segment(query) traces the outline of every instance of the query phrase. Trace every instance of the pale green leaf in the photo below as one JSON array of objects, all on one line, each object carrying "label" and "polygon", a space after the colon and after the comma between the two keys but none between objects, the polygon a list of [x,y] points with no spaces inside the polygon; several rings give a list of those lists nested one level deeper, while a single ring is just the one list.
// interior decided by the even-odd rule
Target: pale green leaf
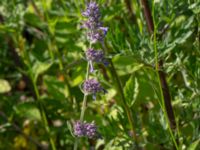
[{"label": "pale green leaf", "polygon": [[10,91],[11,90],[11,86],[10,86],[9,82],[3,79],[0,79],[0,93],[5,93]]},{"label": "pale green leaf", "polygon": [[197,140],[190,145],[187,150],[196,150],[197,147],[200,141],[200,139]]},{"label": "pale green leaf", "polygon": [[130,107],[133,106],[133,105],[135,102],[139,93],[139,86],[138,79],[135,77],[131,76],[127,82],[126,83],[125,88],[124,86],[124,91],[125,97],[127,102]]},{"label": "pale green leaf", "polygon": [[32,71],[34,75],[34,81],[37,81],[38,76],[46,71],[51,67],[52,63],[44,62],[36,61],[36,62],[33,67]]},{"label": "pale green leaf", "polygon": [[36,105],[32,103],[28,102],[20,104],[15,107],[14,108],[14,109],[19,116],[24,117],[31,120],[41,120],[41,117],[40,112]]}]

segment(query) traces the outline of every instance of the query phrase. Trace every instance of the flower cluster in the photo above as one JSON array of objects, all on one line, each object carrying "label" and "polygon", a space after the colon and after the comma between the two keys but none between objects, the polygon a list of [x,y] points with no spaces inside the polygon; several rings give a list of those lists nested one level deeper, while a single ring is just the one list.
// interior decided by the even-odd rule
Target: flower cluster
[{"label": "flower cluster", "polygon": [[107,33],[108,29],[107,27],[102,27],[102,24],[100,20],[100,15],[101,17],[98,5],[94,2],[90,2],[87,6],[86,10],[82,13],[83,16],[87,18],[87,20],[83,23],[83,27],[88,29],[88,39],[89,39],[91,43],[96,43],[98,41],[102,42],[104,39]]},{"label": "flower cluster", "polygon": [[96,63],[102,63],[106,66],[108,65],[108,61],[106,59],[103,51],[101,50],[95,50],[91,48],[89,48],[86,52],[86,58],[89,62],[90,64],[90,72],[93,72],[94,70],[93,65],[94,61]]},{"label": "flower cluster", "polygon": [[96,93],[103,92],[105,93],[106,91],[96,79],[89,79],[85,81],[83,85],[83,89],[84,93],[88,95],[88,94],[92,94],[94,100],[95,98],[96,100]]},{"label": "flower cluster", "polygon": [[[83,27],[87,29],[88,32],[87,35],[90,40],[90,43],[95,43],[98,41],[102,42],[107,32],[108,28],[106,27],[102,27],[102,22],[101,24],[100,17],[101,17],[98,5],[94,2],[89,2],[91,3],[88,3],[86,10],[82,12],[82,15],[88,19],[84,22]],[[93,72],[94,70],[93,64],[96,63],[103,63],[104,65],[108,65],[108,61],[106,60],[104,52],[101,50],[96,50],[92,48],[90,48],[85,52],[86,60],[87,60],[89,64],[90,72]],[[93,97],[93,99],[96,99],[96,93],[103,92],[105,93],[105,91],[100,84],[96,79],[87,79],[83,84],[83,92],[88,95],[91,94]]]},{"label": "flower cluster", "polygon": [[97,125],[96,127],[95,123],[91,122],[93,123],[85,123],[78,121],[74,123],[74,134],[78,137],[86,137],[91,138],[89,139],[96,138],[97,136]]},{"label": "flower cluster", "polygon": [[91,48],[86,51],[86,56],[87,60],[95,62],[102,62],[104,59],[104,52],[101,50],[95,50]]},{"label": "flower cluster", "polygon": [[[93,138],[97,138],[97,128],[95,124],[93,123],[89,123],[83,122],[83,118],[86,105],[86,99],[86,95],[92,95],[94,100],[95,98],[96,100],[96,94],[101,92],[105,93],[106,91],[101,85],[95,78],[91,78],[89,77],[89,73],[94,71],[93,64],[94,63],[102,63],[106,66],[108,64],[105,58],[105,53],[101,50],[96,50],[92,48],[89,48],[85,53],[86,60],[88,61],[90,72],[88,69],[86,79],[83,84],[82,87],[83,92],[85,97],[83,103],[81,115],[81,120],[74,123],[74,134],[78,137],[87,137],[92,139]],[[83,24],[83,27],[87,29],[87,36],[91,45],[99,41],[99,42],[103,42],[104,38],[107,33],[108,29],[107,27],[103,27],[101,22],[100,19],[100,13],[98,5],[94,2],[89,2],[86,9],[82,14],[83,16],[87,18]]]}]

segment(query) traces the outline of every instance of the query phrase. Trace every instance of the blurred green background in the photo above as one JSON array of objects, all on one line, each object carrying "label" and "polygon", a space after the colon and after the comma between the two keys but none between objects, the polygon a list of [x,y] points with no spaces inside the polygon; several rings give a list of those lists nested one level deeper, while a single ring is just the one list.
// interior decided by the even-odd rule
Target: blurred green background
[{"label": "blurred green background", "polygon": [[[51,149],[49,137],[53,140],[58,150],[71,150],[75,140],[72,129],[72,122],[79,119],[83,97],[80,87],[84,80],[86,73],[86,67],[87,63],[84,59],[84,52],[87,48],[88,43],[85,37],[84,30],[80,28],[83,18],[80,13],[86,8],[86,2],[82,0],[0,0],[0,7],[0,150],[24,150]],[[149,34],[141,0],[98,0],[104,26],[110,27],[105,42],[108,59],[112,59],[122,84],[126,102],[131,112],[134,122],[135,131],[140,148],[148,150],[170,150],[175,149],[161,104],[161,95],[155,69],[155,60],[153,36]],[[154,22],[157,37],[158,59],[164,61],[163,69],[166,74],[166,79],[168,84],[177,126],[177,130],[172,132],[177,141],[180,150],[200,150],[200,132],[200,0],[154,0]],[[95,101],[89,96],[85,118],[88,122],[95,120],[102,138],[93,141],[82,138],[79,143],[80,149],[88,149],[93,146],[97,149],[114,150],[134,149],[134,141],[130,132],[130,128],[126,114],[120,103],[119,94],[109,66],[95,65],[100,71],[95,74],[109,93],[97,97]],[[46,115],[46,124],[42,123],[41,108]],[[152,14],[153,2],[149,0],[148,4]],[[100,48],[97,43],[96,47]]]}]

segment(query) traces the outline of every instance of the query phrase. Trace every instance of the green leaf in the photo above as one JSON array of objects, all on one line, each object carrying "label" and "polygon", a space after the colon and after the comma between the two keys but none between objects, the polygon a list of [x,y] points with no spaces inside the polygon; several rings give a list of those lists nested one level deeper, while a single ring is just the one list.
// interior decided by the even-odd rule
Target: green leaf
[{"label": "green leaf", "polygon": [[130,74],[140,69],[144,66],[142,63],[138,63],[136,59],[134,57],[130,56],[125,56],[117,55],[113,58],[113,62],[118,72],[118,73],[120,76]]},{"label": "green leaf", "polygon": [[135,102],[137,98],[139,91],[139,86],[138,79],[135,77],[131,76],[128,81],[127,81],[125,86],[124,89],[125,99],[126,97],[127,102],[130,107],[133,106],[133,105]]},{"label": "green leaf", "polygon": [[75,137],[73,133],[73,128],[70,122],[68,120],[67,122],[67,126],[72,136]]},{"label": "green leaf", "polygon": [[46,26],[46,23],[42,22],[42,21],[38,16],[33,13],[26,13],[24,16],[25,23],[26,21],[28,25],[29,24],[35,27],[37,27],[42,28]]},{"label": "green leaf", "polygon": [[200,12],[200,0],[199,2],[193,3],[193,4],[189,6],[189,10],[190,8],[195,14],[199,14]]},{"label": "green leaf", "polygon": [[3,79],[0,79],[0,93],[6,93],[10,91],[11,90],[11,86],[10,86],[9,82]]},{"label": "green leaf", "polygon": [[190,145],[187,150],[196,150],[197,147],[200,141],[200,139],[197,140]]},{"label": "green leaf", "polygon": [[83,67],[81,66],[80,66],[76,68],[76,72],[74,72],[73,71],[72,76],[71,80],[72,79],[71,85],[72,87],[77,86],[79,86],[83,81],[85,77],[85,72],[83,71],[85,71]]},{"label": "green leaf", "polygon": [[36,120],[41,120],[41,116],[39,110],[35,104],[31,102],[25,102],[27,103],[22,103],[14,107],[14,109],[19,116],[29,118],[27,119]]},{"label": "green leaf", "polygon": [[34,81],[37,81],[38,76],[46,71],[51,67],[52,63],[44,62],[36,61],[33,67],[32,71],[34,75]]},{"label": "green leaf", "polygon": [[45,76],[44,79],[45,84],[47,88],[48,93],[56,99],[58,100],[62,100],[66,98],[67,96],[68,98],[69,93],[68,88],[66,84],[64,82],[60,81],[54,77],[49,76]]}]

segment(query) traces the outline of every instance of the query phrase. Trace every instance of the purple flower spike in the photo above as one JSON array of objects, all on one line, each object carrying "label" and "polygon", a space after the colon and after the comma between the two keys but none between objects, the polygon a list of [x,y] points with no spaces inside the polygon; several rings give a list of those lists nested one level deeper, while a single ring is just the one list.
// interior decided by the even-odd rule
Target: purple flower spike
[{"label": "purple flower spike", "polygon": [[107,33],[108,29],[107,27],[102,27],[102,24],[100,20],[100,15],[101,17],[98,5],[94,2],[90,2],[87,6],[86,10],[82,13],[83,16],[87,18],[87,19],[84,23],[83,21],[83,26],[81,27],[89,29],[88,34],[87,33],[88,37],[88,38],[91,42],[92,43],[96,43],[98,41],[102,42],[104,39]]},{"label": "purple flower spike", "polygon": [[86,10],[81,14],[85,17],[96,19],[99,19],[100,15],[99,9],[98,5],[94,2],[89,2],[91,3],[88,3]]}]

